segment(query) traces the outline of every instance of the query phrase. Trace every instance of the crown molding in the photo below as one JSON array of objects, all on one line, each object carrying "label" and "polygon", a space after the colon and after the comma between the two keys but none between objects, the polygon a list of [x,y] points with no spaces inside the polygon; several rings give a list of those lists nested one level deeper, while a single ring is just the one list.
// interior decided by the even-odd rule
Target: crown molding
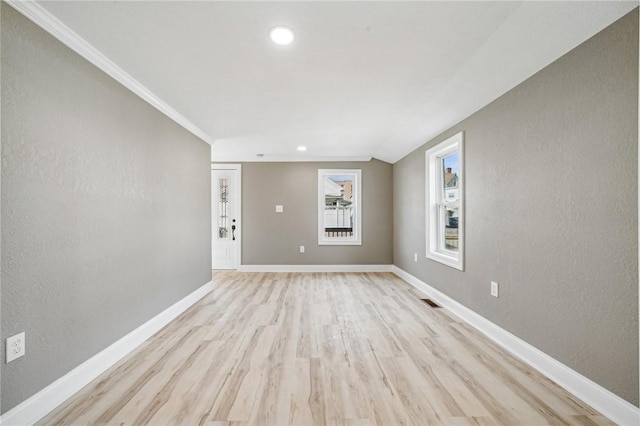
[{"label": "crown molding", "polygon": [[5,2],[61,42],[104,72],[191,133],[211,145],[213,144],[213,139],[198,127],[175,110],[95,48],[34,0],[5,0]]},{"label": "crown molding", "polygon": [[265,154],[264,157],[259,157],[252,155],[223,155],[219,154],[214,150],[212,150],[212,163],[221,162],[221,163],[232,162],[366,162],[371,161],[373,157],[369,156],[319,156],[299,154],[300,155],[293,154],[289,155],[285,154]]}]

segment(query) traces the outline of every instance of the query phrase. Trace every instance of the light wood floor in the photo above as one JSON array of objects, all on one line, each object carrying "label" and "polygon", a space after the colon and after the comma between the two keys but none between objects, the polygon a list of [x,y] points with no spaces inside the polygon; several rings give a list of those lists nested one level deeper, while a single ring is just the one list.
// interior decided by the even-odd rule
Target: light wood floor
[{"label": "light wood floor", "polygon": [[606,418],[508,354],[444,309],[431,308],[419,299],[409,285],[390,273],[256,273],[214,272],[214,291],[40,422],[44,424],[263,425],[436,425],[476,425],[611,424]]}]

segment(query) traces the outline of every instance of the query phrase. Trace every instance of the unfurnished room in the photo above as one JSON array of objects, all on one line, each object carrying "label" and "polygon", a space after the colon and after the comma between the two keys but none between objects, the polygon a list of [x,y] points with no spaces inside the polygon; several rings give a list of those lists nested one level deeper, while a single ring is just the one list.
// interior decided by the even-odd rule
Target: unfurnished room
[{"label": "unfurnished room", "polygon": [[615,425],[640,425],[638,247],[639,1],[71,1],[1,0],[0,5],[0,350],[0,424],[5,425]]}]

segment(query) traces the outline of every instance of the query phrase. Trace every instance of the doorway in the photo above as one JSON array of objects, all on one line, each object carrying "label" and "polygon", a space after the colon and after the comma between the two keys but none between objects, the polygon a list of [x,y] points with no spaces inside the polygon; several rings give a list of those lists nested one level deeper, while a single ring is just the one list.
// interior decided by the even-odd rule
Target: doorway
[{"label": "doorway", "polygon": [[212,269],[238,269],[241,263],[241,164],[212,164],[211,184],[212,188]]}]

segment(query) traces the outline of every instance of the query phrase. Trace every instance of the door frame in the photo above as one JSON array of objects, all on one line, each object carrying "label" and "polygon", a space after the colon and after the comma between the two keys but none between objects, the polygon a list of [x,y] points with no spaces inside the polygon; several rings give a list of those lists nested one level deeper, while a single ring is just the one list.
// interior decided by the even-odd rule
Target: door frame
[{"label": "door frame", "polygon": [[[218,170],[235,170],[236,183],[235,188],[232,189],[232,197],[237,200],[236,207],[236,231],[235,257],[236,261],[235,268],[236,270],[240,268],[242,264],[241,254],[242,236],[242,184],[241,180],[242,176],[242,164],[218,163],[211,162],[211,171]],[[211,238],[213,238],[213,234],[217,220],[214,209],[212,207],[211,214]],[[211,196],[213,202],[213,182],[211,179]]]}]

